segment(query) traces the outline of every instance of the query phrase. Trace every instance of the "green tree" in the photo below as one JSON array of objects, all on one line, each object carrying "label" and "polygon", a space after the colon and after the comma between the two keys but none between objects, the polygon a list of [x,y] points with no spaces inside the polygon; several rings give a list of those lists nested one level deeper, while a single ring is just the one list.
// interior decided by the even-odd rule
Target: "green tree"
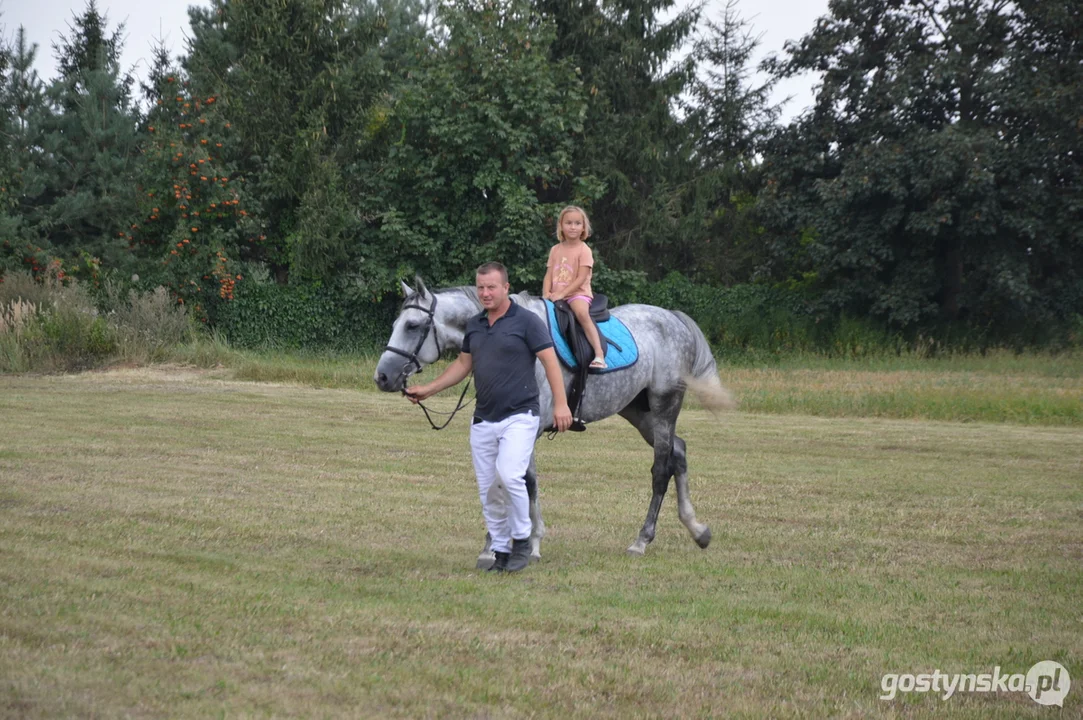
[{"label": "green tree", "polygon": [[376,219],[359,246],[358,268],[375,287],[388,288],[402,275],[414,270],[437,282],[468,279],[479,262],[498,258],[508,266],[514,283],[537,290],[544,272],[544,253],[552,241],[546,234],[544,218],[554,210],[539,199],[537,190],[572,180],[573,153],[586,109],[582,86],[570,61],[552,62],[549,53],[554,28],[521,0],[483,1],[441,5],[437,15],[437,32],[432,36],[413,83],[403,87],[388,124],[389,153],[370,178],[364,193],[366,212]]},{"label": "green tree", "polygon": [[258,218],[260,214],[250,195],[235,161],[239,143],[217,97],[197,95],[160,45],[155,52],[155,62],[142,89],[151,106],[144,121],[139,183],[139,220],[132,225],[129,234],[141,281],[148,286],[164,285],[201,320],[209,320],[218,306],[233,299],[236,284],[244,280],[245,261],[259,258],[266,236]]},{"label": "green tree", "polygon": [[707,21],[705,36],[696,43],[693,53],[699,72],[692,86],[693,103],[688,109],[687,123],[695,140],[696,177],[682,186],[683,203],[680,254],[670,263],[701,282],[731,284],[750,281],[766,259],[761,227],[755,216],[755,201],[762,175],[759,155],[768,136],[775,130],[781,107],[770,100],[775,80],[753,81],[753,61],[760,43],[749,22],[739,16],[735,0],[729,0],[719,22]]},{"label": "green tree", "polygon": [[572,171],[562,183],[538,189],[546,203],[575,200],[589,207],[600,256],[615,267],[641,268],[657,275],[668,269],[659,265],[659,254],[670,252],[670,246],[682,243],[680,188],[693,171],[691,134],[675,113],[676,105],[694,77],[694,60],[690,55],[678,60],[677,53],[690,38],[700,15],[697,4],[673,13],[674,0],[540,0],[533,5],[557,27],[549,56],[555,61],[568,61],[579,69],[589,102],[581,140],[577,144]]},{"label": "green tree", "polygon": [[41,237],[42,244],[75,269],[94,267],[94,257],[110,267],[122,267],[129,258],[128,228],[135,213],[135,187],[138,115],[130,94],[131,78],[120,73],[121,25],[110,35],[106,19],[91,1],[82,15],[76,16],[70,33],[54,46],[61,74],[46,90],[47,111],[27,116],[32,161],[25,169],[23,213],[29,227]]},{"label": "green tree", "polygon": [[1079,37],[1083,14],[1062,4],[995,0],[839,0],[808,36],[788,48],[789,58],[773,63],[777,77],[813,70],[822,77],[814,108],[776,137],[768,151],[763,216],[777,234],[776,254],[788,275],[821,289],[826,306],[881,318],[902,326],[940,320],[964,320],[978,326],[1005,329],[1037,325],[1070,311],[1072,288],[1079,288],[1081,252],[1078,197],[1080,192],[1078,108],[1083,75]]},{"label": "green tree", "polygon": [[696,43],[693,53],[700,73],[691,87],[695,103],[690,113],[695,122],[694,131],[697,138],[697,156],[704,167],[715,168],[735,164],[742,167],[753,166],[765,140],[776,127],[781,111],[780,105],[771,102],[771,94],[778,80],[771,78],[758,83],[753,80],[753,63],[761,38],[753,34],[752,24],[738,14],[736,0],[728,0],[720,22],[706,21],[707,35]]},{"label": "green tree", "polygon": [[38,45],[27,43],[24,28],[20,27],[16,33],[14,45],[9,48],[0,44],[0,272],[20,268],[40,272],[49,265],[50,255],[40,247],[40,240],[24,221],[26,168],[34,162],[33,121],[44,112],[44,88],[33,67]]},{"label": "green tree", "polygon": [[302,277],[325,277],[345,271],[355,228],[361,223],[341,175],[344,143],[355,141],[368,122],[376,95],[384,83],[376,44],[382,28],[340,0],[299,0],[240,2],[233,0],[214,0],[209,7],[193,7],[190,11],[193,35],[185,65],[195,93],[218,98],[238,140],[230,157],[247,181],[249,191],[262,210],[268,236],[258,257],[271,268],[280,282],[286,282],[292,271]]}]

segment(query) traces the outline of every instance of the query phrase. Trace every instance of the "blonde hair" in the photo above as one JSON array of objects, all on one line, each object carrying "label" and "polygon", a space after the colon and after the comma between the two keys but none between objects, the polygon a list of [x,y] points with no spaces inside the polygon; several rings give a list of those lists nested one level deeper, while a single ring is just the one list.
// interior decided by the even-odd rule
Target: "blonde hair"
[{"label": "blonde hair", "polygon": [[559,242],[563,243],[565,239],[563,235],[561,227],[563,218],[568,212],[578,212],[582,215],[584,222],[584,235],[583,240],[592,236],[592,227],[588,215],[580,206],[570,205],[563,208],[559,213],[556,224],[556,236]]}]

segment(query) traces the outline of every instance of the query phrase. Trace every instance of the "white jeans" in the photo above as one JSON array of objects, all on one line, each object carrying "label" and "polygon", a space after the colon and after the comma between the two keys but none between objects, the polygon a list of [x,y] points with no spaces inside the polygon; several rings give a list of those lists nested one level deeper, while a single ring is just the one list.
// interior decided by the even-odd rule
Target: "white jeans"
[{"label": "white jeans", "polygon": [[491,549],[495,552],[509,552],[512,539],[530,538],[532,527],[529,512],[529,499],[524,478],[531,458],[540,420],[535,414],[523,413],[514,415],[497,422],[478,422],[471,425],[470,438],[472,455],[485,522],[491,537]]}]

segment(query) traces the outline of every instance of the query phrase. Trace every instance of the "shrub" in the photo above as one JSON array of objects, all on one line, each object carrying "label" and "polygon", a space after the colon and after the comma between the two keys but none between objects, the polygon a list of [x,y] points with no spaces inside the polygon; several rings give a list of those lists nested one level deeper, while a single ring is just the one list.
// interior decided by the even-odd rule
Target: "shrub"
[{"label": "shrub", "polygon": [[317,284],[294,286],[250,282],[238,286],[235,300],[220,305],[215,316],[215,327],[224,333],[234,347],[260,348],[361,351],[381,346],[385,343],[399,305],[394,299],[376,300],[362,292],[349,287]]},{"label": "shrub", "polygon": [[120,300],[120,284],[110,283],[101,289],[98,299],[110,309],[107,315],[100,312],[84,284],[47,277],[37,280],[26,273],[10,273],[0,283],[0,371],[9,372],[76,370],[99,365],[119,356],[129,361],[144,362],[165,359],[174,347],[193,340],[193,328],[187,311],[164,287],[147,292],[130,291],[125,301]]},{"label": "shrub", "polygon": [[[12,273],[4,278],[0,300],[0,314],[5,317],[0,333],[3,339],[0,343],[0,369],[13,372],[32,370],[46,371],[69,370],[86,367],[108,356],[115,350],[116,340],[111,328],[99,314],[86,291],[74,282],[66,283],[47,277],[38,282],[24,273]],[[15,315],[21,317],[16,324]]]},{"label": "shrub", "polygon": [[0,303],[0,372],[21,372],[27,369],[27,361],[22,350],[21,341],[26,332],[34,323],[36,319],[36,306],[30,302],[18,299],[6,304]]},{"label": "shrub", "polygon": [[56,279],[46,278],[40,281],[28,272],[17,271],[6,274],[0,280],[0,307],[10,307],[13,302],[20,301],[27,302],[39,308],[52,300],[57,288],[60,284]]},{"label": "shrub", "polygon": [[181,304],[162,286],[152,291],[140,292],[134,290],[130,291],[127,302],[119,305],[109,317],[118,339],[120,355],[126,360],[134,362],[149,362],[164,359],[171,349],[193,339],[193,326],[185,305]]}]

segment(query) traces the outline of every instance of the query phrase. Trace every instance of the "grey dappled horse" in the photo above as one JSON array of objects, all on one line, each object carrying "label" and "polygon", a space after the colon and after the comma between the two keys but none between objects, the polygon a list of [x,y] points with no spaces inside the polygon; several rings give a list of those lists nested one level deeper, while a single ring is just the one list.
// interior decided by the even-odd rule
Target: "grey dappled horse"
[{"label": "grey dappled horse", "polygon": [[[641,556],[655,535],[657,517],[671,477],[676,481],[679,517],[701,549],[707,547],[712,536],[708,527],[697,521],[689,493],[685,441],[674,433],[686,388],[693,390],[702,403],[713,411],[733,406],[731,395],[721,386],[709,344],[696,323],[685,314],[639,303],[610,308],[611,315],[620,319],[634,336],[639,350],[638,362],[627,369],[589,376],[580,416],[587,423],[618,414],[632,424],[655,451],[651,474],[653,493],[642,530],[627,552]],[[467,319],[483,311],[474,287],[465,286],[432,292],[418,279],[414,289],[402,283],[406,298],[373,378],[379,388],[386,392],[402,391],[409,376],[437,360],[445,348],[461,349]],[[533,456],[525,479],[530,500],[532,559],[540,559],[540,542],[545,532],[538,501],[536,464]],[[541,363],[535,364],[541,404],[540,429],[552,425],[553,398]],[[544,300],[524,293],[511,296],[511,300],[545,320]],[[488,537],[477,566],[486,567],[493,562]],[[572,374],[562,366],[567,390]]]}]

